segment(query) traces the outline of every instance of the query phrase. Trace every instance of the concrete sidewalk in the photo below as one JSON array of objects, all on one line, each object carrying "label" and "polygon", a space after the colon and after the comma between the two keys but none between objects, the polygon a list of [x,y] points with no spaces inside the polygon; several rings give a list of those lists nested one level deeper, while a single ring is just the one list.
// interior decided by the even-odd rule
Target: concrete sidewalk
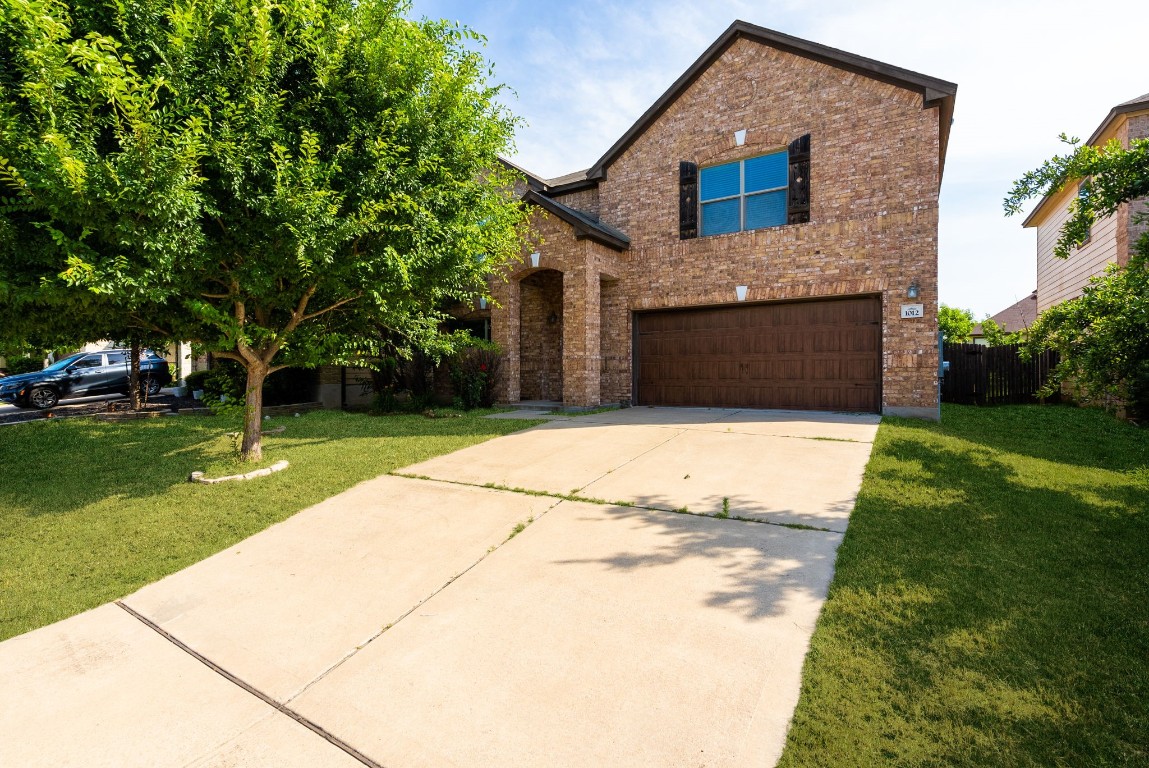
[{"label": "concrete sidewalk", "polygon": [[[122,600],[0,644],[0,733],[0,765],[570,766],[639,765],[771,766],[780,753],[798,692],[804,654],[829,584],[835,557],[876,428],[877,417],[679,409],[633,409],[560,420],[403,470],[426,479],[380,476]],[[637,503],[648,508],[567,501],[548,496],[479,487],[487,484]],[[773,522],[801,522],[826,531],[667,512],[686,505],[691,513],[720,512],[725,498],[733,515]]]}]

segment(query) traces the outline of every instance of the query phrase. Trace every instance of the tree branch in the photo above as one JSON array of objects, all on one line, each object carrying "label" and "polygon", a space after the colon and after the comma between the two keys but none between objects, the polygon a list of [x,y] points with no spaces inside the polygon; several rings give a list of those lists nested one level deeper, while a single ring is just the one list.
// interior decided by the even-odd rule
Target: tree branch
[{"label": "tree branch", "polygon": [[289,321],[276,335],[273,341],[266,349],[264,362],[269,363],[277,353],[286,339],[287,335],[294,331],[302,321],[306,319],[304,313],[310,300],[318,288],[318,284],[313,284],[302,295]]},{"label": "tree branch", "polygon": [[362,296],[361,292],[355,295],[339,301],[321,310],[304,316],[300,321],[305,321],[320,316],[349,303],[356,300]]}]

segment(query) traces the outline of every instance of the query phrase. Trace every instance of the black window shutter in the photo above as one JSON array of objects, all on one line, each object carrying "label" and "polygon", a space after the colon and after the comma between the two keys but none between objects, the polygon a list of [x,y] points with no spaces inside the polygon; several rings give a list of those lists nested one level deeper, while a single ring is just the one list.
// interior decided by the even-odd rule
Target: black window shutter
[{"label": "black window shutter", "polygon": [[789,144],[789,175],[787,217],[787,224],[809,223],[810,219],[810,134],[805,134]]},{"label": "black window shutter", "polygon": [[680,239],[692,239],[698,237],[698,173],[697,164],[683,160],[680,164]]}]

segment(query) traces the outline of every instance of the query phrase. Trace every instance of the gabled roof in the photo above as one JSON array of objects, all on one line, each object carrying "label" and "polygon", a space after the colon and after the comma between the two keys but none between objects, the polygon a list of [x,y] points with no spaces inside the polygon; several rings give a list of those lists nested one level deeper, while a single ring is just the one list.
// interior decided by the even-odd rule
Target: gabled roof
[{"label": "gabled roof", "polygon": [[586,169],[551,179],[544,178],[499,155],[498,160],[507,167],[521,174],[526,178],[529,188],[547,194],[559,194],[577,191],[579,189],[597,186],[597,181],[588,181]]},{"label": "gabled roof", "polygon": [[[1149,93],[1147,93],[1116,105],[1112,109],[1087,141],[1085,145],[1095,145],[1106,132],[1116,118],[1122,115],[1149,109]],[[1060,190],[1056,190],[1043,198],[1029,215],[1022,221],[1022,227],[1027,228],[1038,223],[1036,220],[1045,212],[1050,202],[1057,197]]]},{"label": "gabled roof", "polygon": [[939,182],[944,163],[957,88],[955,84],[748,23],[740,20],[734,22],[587,172],[587,178],[596,180],[605,177],[607,168],[668,109],[671,104],[712,65],[737,39],[744,38],[796,55],[921,93],[924,108],[939,107]]},{"label": "gabled roof", "polygon": [[944,166],[957,88],[955,84],[738,20],[734,22],[639,119],[605,154],[588,169],[551,179],[541,178],[502,158],[504,163],[525,175],[532,189],[548,194],[571,192],[594,185],[606,176],[607,168],[636,140],[732,45],[740,38],[752,40],[768,46],[920,93],[923,99],[923,109],[939,107],[939,183]]},{"label": "gabled roof", "polygon": [[1092,145],[1103,135],[1115,118],[1119,115],[1126,114],[1146,109],[1149,109],[1149,93],[1148,93],[1117,105],[1110,112],[1105,119],[1089,139],[1087,143]]},{"label": "gabled roof", "polygon": [[630,245],[630,238],[620,230],[604,223],[583,212],[574,209],[548,197],[531,188],[522,198],[526,202],[537,205],[571,225],[578,239],[589,239],[619,251],[627,250]]},{"label": "gabled roof", "polygon": [[[994,322],[1004,330],[1011,332],[1015,332],[1027,329],[1034,323],[1038,315],[1037,306],[1037,294],[1036,289],[1028,296],[991,317]],[[978,336],[983,335],[981,323],[974,327],[972,334]]]}]

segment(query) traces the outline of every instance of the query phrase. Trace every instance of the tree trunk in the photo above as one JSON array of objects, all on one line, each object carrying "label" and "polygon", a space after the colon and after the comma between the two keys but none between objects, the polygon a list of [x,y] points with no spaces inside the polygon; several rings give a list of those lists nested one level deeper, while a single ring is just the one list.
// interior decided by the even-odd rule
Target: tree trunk
[{"label": "tree trunk", "polygon": [[140,359],[141,345],[139,339],[133,337],[131,341],[130,361],[129,388],[130,408],[136,412],[141,408],[140,385]]},{"label": "tree trunk", "polygon": [[262,459],[262,389],[270,367],[264,362],[246,363],[247,379],[245,401],[243,438],[240,458],[245,461],[258,461]]}]

